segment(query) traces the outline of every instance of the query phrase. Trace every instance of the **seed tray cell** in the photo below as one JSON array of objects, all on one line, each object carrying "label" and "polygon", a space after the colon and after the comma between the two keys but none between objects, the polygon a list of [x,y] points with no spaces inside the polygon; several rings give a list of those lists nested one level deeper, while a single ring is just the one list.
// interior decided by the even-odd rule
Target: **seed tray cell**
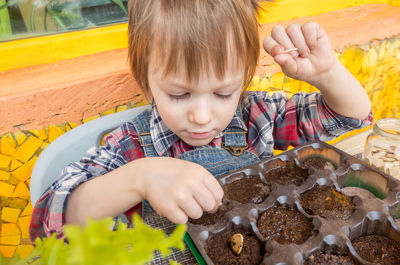
[{"label": "seed tray cell", "polygon": [[[267,159],[217,178],[224,190],[225,194],[222,205],[216,213],[209,213],[196,220],[188,220],[188,233],[207,264],[319,264],[324,262],[334,264],[372,264],[363,253],[358,253],[353,245],[354,241],[360,252],[364,243],[358,241],[366,240],[388,242],[387,248],[381,251],[387,251],[385,263],[396,259],[396,247],[400,245],[400,230],[396,223],[400,216],[400,182],[392,177],[370,166],[366,163],[326,143],[314,142]],[[371,236],[367,238],[357,239],[364,236]]]}]

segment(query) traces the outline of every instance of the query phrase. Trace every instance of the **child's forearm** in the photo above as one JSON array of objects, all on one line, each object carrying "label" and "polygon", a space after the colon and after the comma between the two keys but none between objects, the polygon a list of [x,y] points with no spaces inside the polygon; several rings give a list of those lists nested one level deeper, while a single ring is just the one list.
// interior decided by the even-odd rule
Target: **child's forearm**
[{"label": "child's forearm", "polygon": [[91,180],[78,186],[71,194],[67,204],[66,215],[66,223],[85,225],[88,217],[99,219],[110,216],[116,216],[128,210],[146,198],[159,214],[176,223],[185,223],[189,217],[194,218],[200,218],[204,211],[214,211],[222,201],[223,191],[218,181],[203,167],[197,164],[179,159],[166,157],[150,157],[135,160],[109,173]]},{"label": "child's forearm", "polygon": [[339,114],[348,117],[364,120],[370,112],[371,108],[371,103],[369,98],[364,89],[355,77],[337,60],[334,66],[330,71],[324,74],[316,80],[310,83],[318,88],[323,94],[326,102],[330,108]]},{"label": "child's forearm", "polygon": [[67,202],[66,217],[66,224],[72,224],[85,225],[89,217],[98,220],[109,216],[114,217],[128,210],[143,200],[141,193],[141,187],[140,183],[141,179],[139,175],[140,169],[133,170],[132,163],[140,164],[139,159],[112,171],[102,176],[100,176],[81,184],[73,190]]}]

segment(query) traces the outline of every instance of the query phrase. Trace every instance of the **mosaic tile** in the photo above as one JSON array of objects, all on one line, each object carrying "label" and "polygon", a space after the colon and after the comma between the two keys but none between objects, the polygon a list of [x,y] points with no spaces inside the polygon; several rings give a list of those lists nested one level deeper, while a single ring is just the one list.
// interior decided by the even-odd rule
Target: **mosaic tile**
[{"label": "mosaic tile", "polygon": [[12,208],[8,207],[3,207],[1,213],[1,220],[7,222],[12,223],[16,223],[18,219],[19,215],[21,211],[21,209]]},{"label": "mosaic tile", "polygon": [[20,235],[21,232],[20,231],[16,224],[10,223],[3,223],[0,228],[0,236],[11,236]]},{"label": "mosaic tile", "polygon": [[11,157],[3,154],[0,154],[0,168],[7,168],[9,166],[12,159]]},{"label": "mosaic tile", "polygon": [[3,197],[11,197],[13,192],[15,188],[15,186],[5,182],[0,181],[0,196]]},{"label": "mosaic tile", "polygon": [[20,244],[22,245],[18,245],[15,251],[15,253],[19,255],[21,257],[19,258],[24,258],[28,256],[33,250],[34,249],[32,245],[26,244]]},{"label": "mosaic tile", "polygon": [[0,151],[1,153],[6,155],[11,156],[16,152],[16,144],[13,139],[11,135],[6,135],[8,136],[2,137],[0,144]]},{"label": "mosaic tile", "polygon": [[6,171],[0,170],[0,181],[8,181],[11,173]]},{"label": "mosaic tile", "polygon": [[13,257],[17,247],[15,246],[0,245],[0,253],[5,257]]},{"label": "mosaic tile", "polygon": [[14,157],[20,161],[23,162],[27,162],[33,155],[38,149],[41,145],[43,141],[40,139],[34,136],[31,136],[21,145],[19,147],[13,157]]},{"label": "mosaic tile", "polygon": [[19,182],[16,187],[12,195],[12,197],[30,197],[30,193],[29,190],[24,182]]}]

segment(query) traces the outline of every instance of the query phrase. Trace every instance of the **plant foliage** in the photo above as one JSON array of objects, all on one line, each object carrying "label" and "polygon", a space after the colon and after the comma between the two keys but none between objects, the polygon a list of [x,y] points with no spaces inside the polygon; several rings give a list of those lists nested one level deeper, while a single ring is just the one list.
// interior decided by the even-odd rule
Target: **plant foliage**
[{"label": "plant foliage", "polygon": [[89,220],[88,225],[83,229],[78,226],[72,225],[66,225],[64,229],[64,234],[68,240],[68,244],[64,242],[64,239],[57,239],[55,234],[48,238],[41,239],[37,238],[35,242],[36,247],[28,257],[20,260],[18,258],[8,259],[0,256],[0,265],[10,265],[79,265],[129,265],[144,264],[152,260],[155,250],[159,250],[163,257],[172,253],[171,248],[176,248],[180,250],[184,250],[183,237],[186,231],[186,225],[178,225],[169,238],[161,229],[154,229],[145,224],[138,215],[133,215],[134,229],[127,228],[127,225],[120,222],[114,232],[111,228],[115,222],[110,217],[100,221]]}]

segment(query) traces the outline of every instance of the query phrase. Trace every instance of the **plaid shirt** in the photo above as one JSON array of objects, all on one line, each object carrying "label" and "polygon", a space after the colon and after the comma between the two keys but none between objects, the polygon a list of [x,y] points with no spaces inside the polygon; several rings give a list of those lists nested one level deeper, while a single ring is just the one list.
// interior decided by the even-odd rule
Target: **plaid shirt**
[{"label": "plaid shirt", "polygon": [[[353,119],[339,115],[329,108],[320,93],[295,93],[289,100],[284,93],[276,93],[271,96],[265,92],[249,92],[243,100],[228,127],[239,127],[247,130],[248,151],[252,152],[262,159],[273,155],[273,148],[284,150],[290,145],[295,146],[301,145],[314,140],[324,141],[329,140],[349,131],[367,126],[372,123],[372,113],[364,120]],[[62,237],[65,220],[66,202],[73,189],[83,182],[102,175],[136,159],[144,157],[144,153],[138,141],[138,135],[130,121],[112,132],[105,139],[105,145],[91,148],[79,162],[73,163],[65,167],[58,179],[52,186],[48,188],[35,205],[30,226],[30,236],[33,241],[37,237],[47,236],[56,232],[58,237]],[[192,150],[193,146],[186,144],[163,123],[155,105],[153,104],[150,123],[150,132],[156,152],[160,155],[167,151],[170,157],[176,157],[185,152]],[[122,151],[119,141],[128,139],[132,142],[131,149]],[[210,142],[209,146],[221,147],[222,138],[221,134]],[[241,112],[241,117],[237,114]]]}]

